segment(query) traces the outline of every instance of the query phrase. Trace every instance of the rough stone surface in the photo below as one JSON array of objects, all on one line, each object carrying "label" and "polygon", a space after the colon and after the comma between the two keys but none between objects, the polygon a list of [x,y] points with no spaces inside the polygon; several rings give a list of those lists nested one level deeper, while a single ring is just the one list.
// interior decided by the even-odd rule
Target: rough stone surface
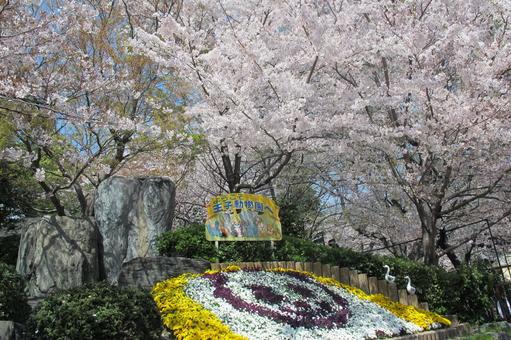
[{"label": "rough stone surface", "polygon": [[103,274],[108,281],[116,283],[123,263],[138,257],[157,256],[156,243],[157,236],[171,229],[175,205],[175,184],[167,177],[147,177],[131,178],[115,176],[108,179],[100,184],[96,194],[94,211],[97,224],[102,240],[102,258]]},{"label": "rough stone surface", "polygon": [[14,340],[15,338],[15,331],[14,322],[12,321],[0,321],[0,339],[10,340]]},{"label": "rough stone surface", "polygon": [[99,279],[98,252],[98,233],[94,225],[88,220],[57,216],[46,216],[42,218],[33,218],[25,220],[20,243],[16,268],[17,272],[26,277],[28,294],[30,298],[38,299],[57,289],[67,289],[80,286],[86,283],[94,282]]},{"label": "rough stone surface", "polygon": [[0,339],[3,340],[17,340],[28,339],[28,338],[25,333],[24,327],[20,324],[12,321],[6,321],[0,320]]},{"label": "rough stone surface", "polygon": [[208,261],[192,259],[180,257],[159,257],[141,257],[133,259],[123,264],[118,281],[119,286],[132,286],[150,289],[158,282],[174,277],[178,276],[184,273],[201,273],[211,268]]}]

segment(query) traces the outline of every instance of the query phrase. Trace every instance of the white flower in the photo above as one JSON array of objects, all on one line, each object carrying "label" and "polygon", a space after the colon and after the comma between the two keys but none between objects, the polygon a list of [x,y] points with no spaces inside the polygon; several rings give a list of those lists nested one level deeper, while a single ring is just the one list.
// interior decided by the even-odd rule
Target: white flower
[{"label": "white flower", "polygon": [[160,127],[156,125],[151,125],[148,130],[148,135],[152,137],[158,137],[161,133],[162,132]]},{"label": "white flower", "polygon": [[45,170],[42,168],[37,168],[36,170],[35,177],[38,182],[44,182],[45,180]]},{"label": "white flower", "polygon": [[[185,289],[186,294],[212,312],[236,333],[251,339],[347,339],[377,338],[376,330],[380,330],[389,336],[396,335],[403,329],[410,333],[421,331],[419,327],[397,317],[388,311],[371,302],[362,300],[343,289],[329,286],[329,290],[345,299],[350,312],[349,320],[343,327],[323,328],[316,326],[307,328],[301,327],[295,328],[282,322],[278,322],[270,318],[235,307],[222,298],[214,296],[215,288],[210,280],[204,277],[200,277],[190,281]],[[345,307],[336,306],[331,296],[322,289],[314,279],[302,280],[280,273],[259,271],[253,272],[239,271],[222,274],[228,278],[224,286],[232,291],[236,296],[242,300],[293,318],[301,319],[293,303],[304,298],[288,285],[299,286],[313,292],[311,297],[306,299],[310,307],[314,310],[320,310],[319,302],[326,302],[335,310]],[[285,297],[281,303],[271,304],[256,298],[250,287],[255,284],[270,287],[274,293]],[[284,314],[283,309],[289,311]]]},{"label": "white flower", "polygon": [[10,147],[0,152],[0,158],[2,158],[8,161],[16,161],[20,159],[23,155],[23,151],[19,149]]}]

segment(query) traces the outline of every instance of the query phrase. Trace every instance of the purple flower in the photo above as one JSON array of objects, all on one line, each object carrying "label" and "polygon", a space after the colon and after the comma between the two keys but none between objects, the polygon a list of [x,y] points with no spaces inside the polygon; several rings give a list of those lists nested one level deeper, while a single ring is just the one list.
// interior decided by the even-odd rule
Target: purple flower
[{"label": "purple flower", "polygon": [[[349,316],[348,304],[346,300],[323,285],[312,279],[302,274],[293,272],[279,273],[279,275],[287,275],[316,286],[328,294],[335,303],[330,305],[327,301],[315,301],[319,308],[312,308],[310,304],[301,300],[294,302],[292,306],[286,305],[281,305],[279,311],[274,310],[252,302],[246,301],[235,295],[233,291],[225,284],[229,281],[226,273],[216,273],[203,276],[210,280],[214,287],[214,296],[225,300],[238,310],[243,310],[273,319],[275,321],[287,324],[294,328],[301,327],[307,328],[318,327],[341,327],[346,324]],[[261,300],[271,304],[279,306],[287,299],[283,296],[275,293],[271,287],[258,284],[248,286],[251,290],[257,300]],[[288,286],[306,298],[314,300],[315,294],[310,288],[290,283]]]},{"label": "purple flower", "polygon": [[284,298],[284,296],[277,294],[274,293],[271,287],[259,285],[253,285],[249,287],[252,291],[257,300],[262,300],[271,304],[278,304],[282,302]]},{"label": "purple flower", "polygon": [[380,338],[381,337],[385,337],[385,335],[386,335],[384,331],[380,330],[376,330],[376,336]]},{"label": "purple flower", "polygon": [[289,283],[287,286],[297,293],[301,295],[305,298],[310,298],[314,295],[313,291],[304,286],[297,285]]},{"label": "purple flower", "polygon": [[311,308],[309,304],[306,302],[302,300],[299,300],[294,302],[294,306],[298,309],[309,309]]}]

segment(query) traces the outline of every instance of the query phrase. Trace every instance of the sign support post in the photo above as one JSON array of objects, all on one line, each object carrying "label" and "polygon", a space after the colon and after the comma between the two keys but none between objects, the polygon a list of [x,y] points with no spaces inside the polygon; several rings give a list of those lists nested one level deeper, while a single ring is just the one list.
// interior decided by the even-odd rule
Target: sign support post
[{"label": "sign support post", "polygon": [[[215,242],[216,251],[218,255],[219,247],[219,242],[217,239]],[[216,259],[216,263],[219,263],[219,258],[217,255]]]}]

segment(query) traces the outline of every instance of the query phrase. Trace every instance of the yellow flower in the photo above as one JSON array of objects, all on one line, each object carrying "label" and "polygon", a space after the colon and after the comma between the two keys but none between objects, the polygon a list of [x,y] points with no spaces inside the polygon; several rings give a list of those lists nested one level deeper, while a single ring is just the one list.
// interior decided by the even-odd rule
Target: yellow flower
[{"label": "yellow flower", "polygon": [[228,272],[240,271],[242,269],[239,266],[235,265],[230,265],[226,267],[223,271]]},{"label": "yellow flower", "polygon": [[[183,274],[177,277],[156,284],[151,292],[161,315],[164,326],[172,331],[177,339],[191,339],[195,340],[210,339],[247,339],[235,333],[214,314],[187,296],[184,290],[189,281],[203,274]],[[381,294],[368,294],[357,288],[339,282],[333,278],[318,276],[309,272],[280,268],[269,270],[276,272],[297,272],[308,276],[324,284],[344,289],[361,299],[372,302],[389,311],[398,317],[415,324],[423,329],[429,329],[435,323],[450,325],[450,321],[434,313],[398,303],[391,300]],[[221,271],[229,272],[241,270],[239,266],[231,265]],[[218,270],[209,270],[204,273],[211,274],[218,273]]]},{"label": "yellow flower", "polygon": [[206,339],[246,339],[246,338],[232,332],[219,318],[186,295],[184,288],[187,284],[189,280],[199,276],[198,274],[184,274],[177,277],[156,284],[152,290],[152,294],[157,306],[160,311],[164,326],[173,331],[174,334],[177,339],[195,339],[199,340]]}]

